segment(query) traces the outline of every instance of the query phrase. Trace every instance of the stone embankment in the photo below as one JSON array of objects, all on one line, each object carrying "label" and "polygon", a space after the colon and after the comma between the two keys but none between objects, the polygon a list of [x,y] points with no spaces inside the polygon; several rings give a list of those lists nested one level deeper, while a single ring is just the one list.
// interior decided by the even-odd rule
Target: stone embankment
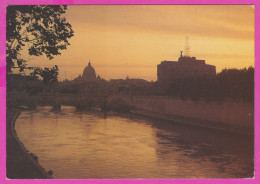
[{"label": "stone embankment", "polygon": [[225,132],[233,133],[237,133],[251,136],[254,134],[254,130],[250,127],[239,126],[231,125],[223,123],[216,122],[212,122],[204,120],[191,118],[177,116],[175,115],[171,115],[159,113],[155,113],[151,111],[134,109],[129,112],[136,115],[144,116],[150,118],[162,120],[170,122],[175,122],[173,123],[179,124],[203,128],[208,128],[214,130],[219,130]]},{"label": "stone embankment", "polygon": [[6,121],[6,152],[7,156],[6,161],[6,177],[9,179],[51,179],[52,177],[39,165],[37,160],[37,156],[31,153],[27,150],[26,149],[18,138],[14,128],[16,118],[20,115],[20,110],[13,108],[8,108],[7,110]]},{"label": "stone embankment", "polygon": [[114,104],[119,103],[132,107],[131,112],[136,114],[167,120],[174,122],[183,124],[187,124],[195,126],[225,130],[231,132],[236,132],[240,133],[254,135],[254,105],[250,103],[244,102],[234,102],[230,101],[216,102],[212,102],[200,101],[194,102],[190,100],[183,100],[176,98],[169,97],[151,96],[112,96],[108,98],[108,104]]}]

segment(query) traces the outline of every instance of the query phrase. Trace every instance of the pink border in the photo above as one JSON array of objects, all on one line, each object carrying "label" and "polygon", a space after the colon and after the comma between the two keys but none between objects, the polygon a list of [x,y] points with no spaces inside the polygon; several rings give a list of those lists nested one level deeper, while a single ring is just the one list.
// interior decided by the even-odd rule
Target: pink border
[{"label": "pink border", "polygon": [[139,183],[159,183],[157,184],[172,183],[197,184],[206,184],[223,183],[227,184],[231,183],[242,184],[255,184],[260,183],[259,174],[260,164],[259,155],[260,149],[259,145],[260,137],[257,133],[260,129],[258,123],[260,120],[260,113],[259,111],[260,103],[259,95],[260,85],[257,80],[260,78],[259,63],[255,62],[255,127],[255,179],[130,179],[125,180],[121,179],[111,180],[113,179],[104,179],[100,180],[96,179],[90,179],[60,180],[56,179],[46,180],[34,180],[30,179],[22,180],[7,180],[6,177],[6,115],[6,87],[5,79],[6,81],[5,60],[5,42],[6,38],[5,23],[6,5],[20,5],[25,4],[30,5],[39,4],[58,5],[62,4],[67,5],[73,5],[94,4],[98,5],[111,4],[122,4],[126,5],[137,4],[154,4],[152,5],[161,4],[227,4],[246,4],[255,5],[255,61],[260,60],[260,12],[258,8],[260,8],[260,1],[256,0],[184,0],[134,0],[61,0],[4,0],[0,2],[0,78],[0,128],[0,183],[10,183],[29,184],[36,183],[47,184],[58,183],[56,184],[91,183],[99,184],[108,183],[122,183],[126,184]]}]

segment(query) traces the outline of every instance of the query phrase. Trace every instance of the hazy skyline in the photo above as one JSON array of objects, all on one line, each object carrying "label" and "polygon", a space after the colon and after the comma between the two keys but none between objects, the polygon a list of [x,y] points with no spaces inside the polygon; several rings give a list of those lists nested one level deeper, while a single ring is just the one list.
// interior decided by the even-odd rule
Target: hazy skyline
[{"label": "hazy skyline", "polygon": [[180,54],[180,50],[184,50],[185,37],[189,35],[189,44],[191,48],[191,56],[195,56],[198,59],[205,59],[207,64],[215,65],[218,73],[225,68],[240,68],[254,66],[254,8],[249,5],[81,5],[79,6],[73,5],[68,7],[67,13],[65,15],[67,19],[71,24],[75,34],[70,41],[71,45],[59,56],[50,61],[45,57],[32,57],[30,62],[37,66],[49,66],[58,65],[60,70],[59,76],[59,80],[65,80],[65,71],[67,79],[72,79],[81,74],[90,60],[97,74],[106,79],[121,78],[126,78],[127,74],[130,78],[141,78],[151,81],[157,81],[157,65],[163,60],[177,61]]}]

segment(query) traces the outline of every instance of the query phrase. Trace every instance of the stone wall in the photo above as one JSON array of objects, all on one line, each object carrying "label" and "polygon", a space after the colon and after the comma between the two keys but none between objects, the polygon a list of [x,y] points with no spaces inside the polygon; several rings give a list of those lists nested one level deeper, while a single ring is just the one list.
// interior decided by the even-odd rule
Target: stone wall
[{"label": "stone wall", "polygon": [[103,107],[108,101],[108,104],[117,104],[113,102],[121,101],[119,104],[123,101],[126,105],[134,107],[135,110],[144,111],[148,114],[167,119],[172,119],[176,121],[187,122],[192,122],[188,124],[201,123],[203,122],[219,124],[221,123],[225,125],[235,125],[254,128],[254,108],[253,104],[244,102],[234,102],[230,101],[220,102],[209,102],[201,101],[195,102],[188,100],[182,100],[177,98],[154,96],[121,96],[97,97],[93,97],[74,95],[59,94],[59,95],[38,94],[35,96],[29,96],[23,93],[16,93],[14,94],[8,94],[7,102],[8,102],[17,106],[22,105],[34,106],[41,105],[53,105],[57,104],[79,106],[85,106],[89,104],[94,107]]},{"label": "stone wall", "polygon": [[108,98],[108,102],[112,103],[117,100],[123,100],[127,104],[139,110],[143,110],[160,114],[164,114],[166,116],[170,115],[178,117],[188,118],[196,120],[204,120],[210,122],[214,122],[233,125],[237,125],[247,127],[254,127],[254,108],[253,104],[244,102],[233,102],[229,101],[221,102],[207,102],[203,101],[195,102],[188,100],[183,101],[183,100],[176,98],[167,97],[143,96],[128,97],[124,96],[114,96]]}]

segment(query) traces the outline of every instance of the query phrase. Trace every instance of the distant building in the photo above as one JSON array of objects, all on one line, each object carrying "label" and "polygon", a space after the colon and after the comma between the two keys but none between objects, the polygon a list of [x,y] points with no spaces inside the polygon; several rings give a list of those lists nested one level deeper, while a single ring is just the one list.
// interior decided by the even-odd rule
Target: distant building
[{"label": "distant building", "polygon": [[143,95],[147,93],[147,90],[150,84],[149,82],[143,79],[131,79],[127,77],[126,79],[111,79],[109,80],[109,84],[111,92],[111,94],[116,95],[125,95],[129,94],[134,95]]},{"label": "distant building", "polygon": [[92,81],[97,79],[96,76],[95,70],[91,65],[90,60],[87,67],[85,67],[85,68],[82,75],[82,80],[88,81]]},{"label": "distant building", "polygon": [[103,93],[105,92],[105,88],[107,88],[107,81],[99,76],[99,74],[97,77],[95,70],[91,64],[90,60],[88,64],[84,69],[82,75],[80,74],[75,78],[71,81],[63,82],[63,86],[62,87],[64,92],[82,94],[91,96],[100,95],[104,95]]},{"label": "distant building", "polygon": [[163,61],[158,65],[157,66],[157,81],[160,83],[168,83],[175,79],[181,78],[194,77],[205,75],[216,75],[216,67],[212,65],[205,64],[205,60],[197,60],[196,57],[183,56],[181,50],[181,54],[178,60],[179,61]]},{"label": "distant building", "polygon": [[137,79],[131,78],[133,79],[127,78],[125,79],[110,79],[109,81],[110,85],[115,86],[124,86],[128,87],[132,85],[139,86],[145,86],[147,83],[147,81],[143,79]]},{"label": "distant building", "polygon": [[92,82],[98,80],[96,79],[101,79],[99,75],[97,78],[95,70],[91,65],[90,60],[88,64],[84,69],[82,75],[80,75],[73,80],[75,81],[88,82]]}]

